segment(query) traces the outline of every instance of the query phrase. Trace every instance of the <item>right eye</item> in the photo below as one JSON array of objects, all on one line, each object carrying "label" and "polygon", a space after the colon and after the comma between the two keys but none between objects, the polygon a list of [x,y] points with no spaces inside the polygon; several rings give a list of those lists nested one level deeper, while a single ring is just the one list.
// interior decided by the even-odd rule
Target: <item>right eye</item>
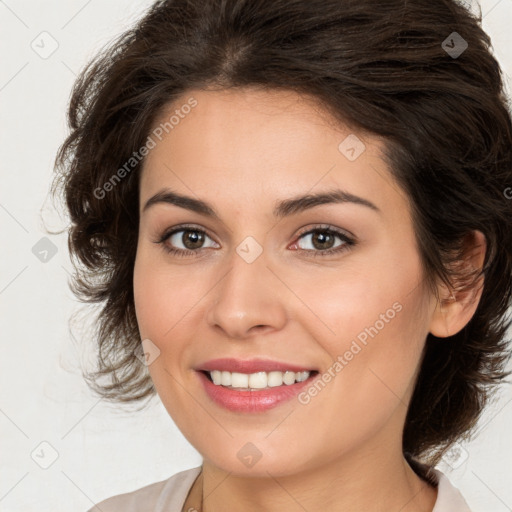
[{"label": "right eye", "polygon": [[[180,226],[165,231],[157,241],[168,253],[178,256],[193,256],[201,250],[207,248],[202,246],[207,238],[213,241],[204,230],[191,226]],[[217,243],[213,242],[215,244],[208,247],[215,247]],[[180,243],[183,247],[179,247]]]}]

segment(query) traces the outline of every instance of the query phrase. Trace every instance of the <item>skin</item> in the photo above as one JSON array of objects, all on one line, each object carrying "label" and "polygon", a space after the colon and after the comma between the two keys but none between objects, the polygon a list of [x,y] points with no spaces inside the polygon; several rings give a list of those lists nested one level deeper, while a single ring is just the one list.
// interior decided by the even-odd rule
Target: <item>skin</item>
[{"label": "skin", "polygon": [[[162,120],[192,96],[199,102],[148,154],[140,180],[140,228],[134,274],[135,305],[141,339],[149,338],[161,353],[148,367],[156,389],[176,425],[204,458],[203,469],[182,510],[200,509],[202,491],[206,497],[202,509],[211,512],[236,510],[279,512],[345,510],[431,512],[438,492],[414,473],[403,457],[401,433],[427,333],[448,337],[463,328],[475,311],[481,293],[454,295],[454,300],[439,303],[426,286],[412,224],[408,199],[395,182],[380,154],[384,141],[334,123],[311,99],[292,92],[238,89],[227,91],[193,90],[168,107]],[[207,360],[218,357],[269,358],[327,371],[365,328],[373,325],[397,301],[402,308],[306,406],[294,399],[263,413],[233,413],[215,404],[206,396],[194,368]],[[276,200],[339,188],[375,203],[379,211],[354,203],[320,205],[282,219],[273,218],[272,211]],[[205,241],[196,254],[179,257],[166,253],[163,244],[153,243],[167,230],[184,222],[206,231]],[[315,257],[312,235],[298,236],[319,225],[328,225],[351,234],[358,243],[338,253]],[[158,203],[142,211],[147,200],[165,187],[209,203],[219,215],[220,221],[172,204]],[[350,133],[356,133],[367,149],[352,162],[337,147]],[[235,250],[248,235],[256,240],[264,252],[249,265]],[[481,266],[486,243],[478,231],[468,246],[468,262],[474,266]],[[253,467],[246,467],[236,455],[247,442],[253,443],[263,455]],[[165,242],[181,250],[191,246],[182,231]],[[448,299],[452,293],[440,283],[440,299]],[[325,249],[345,243],[337,237]]]}]

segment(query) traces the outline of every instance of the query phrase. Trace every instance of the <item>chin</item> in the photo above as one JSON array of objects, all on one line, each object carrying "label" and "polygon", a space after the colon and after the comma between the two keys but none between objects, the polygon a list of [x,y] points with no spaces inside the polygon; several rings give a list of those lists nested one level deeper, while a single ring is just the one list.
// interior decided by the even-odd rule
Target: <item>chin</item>
[{"label": "chin", "polygon": [[243,477],[268,478],[269,474],[276,477],[282,477],[298,473],[307,470],[309,465],[303,453],[295,453],[295,456],[290,457],[292,451],[282,447],[278,450],[274,447],[267,449],[263,443],[242,442],[237,444],[236,450],[233,449],[233,444],[227,447],[226,451],[211,453],[201,453],[205,462],[219,469],[236,477]]}]

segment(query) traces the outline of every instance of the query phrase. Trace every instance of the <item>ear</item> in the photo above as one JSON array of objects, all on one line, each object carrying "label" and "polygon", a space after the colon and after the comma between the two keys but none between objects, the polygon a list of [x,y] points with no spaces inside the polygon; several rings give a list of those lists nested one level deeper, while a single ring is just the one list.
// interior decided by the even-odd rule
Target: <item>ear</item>
[{"label": "ear", "polygon": [[[440,283],[438,287],[440,300],[438,300],[432,316],[429,330],[435,337],[448,337],[456,334],[465,327],[475,313],[482,294],[483,284],[483,276],[479,276],[470,289],[457,291],[456,286],[449,289],[444,283]],[[475,230],[465,237],[463,258],[457,263],[457,267],[463,272],[480,271],[484,263],[487,246],[485,236],[479,231]]]}]

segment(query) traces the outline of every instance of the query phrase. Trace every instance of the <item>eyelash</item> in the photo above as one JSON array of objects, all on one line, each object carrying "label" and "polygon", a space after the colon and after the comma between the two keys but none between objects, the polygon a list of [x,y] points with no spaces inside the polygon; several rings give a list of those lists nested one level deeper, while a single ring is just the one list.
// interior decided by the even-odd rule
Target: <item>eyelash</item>
[{"label": "eyelash", "polygon": [[[314,257],[321,256],[321,257],[341,253],[350,249],[356,245],[356,241],[341,231],[331,226],[317,226],[298,235],[297,241],[303,237],[318,232],[331,234],[339,237],[344,243],[338,247],[325,250],[299,249],[295,249],[299,252],[313,253],[310,255]],[[169,246],[165,243],[171,236],[182,231],[196,232],[201,233],[211,238],[205,230],[188,225],[174,226],[171,230],[165,231],[154,243],[160,244],[167,253],[179,257],[194,256],[204,248],[200,248],[196,250],[182,249],[177,249]]]}]

